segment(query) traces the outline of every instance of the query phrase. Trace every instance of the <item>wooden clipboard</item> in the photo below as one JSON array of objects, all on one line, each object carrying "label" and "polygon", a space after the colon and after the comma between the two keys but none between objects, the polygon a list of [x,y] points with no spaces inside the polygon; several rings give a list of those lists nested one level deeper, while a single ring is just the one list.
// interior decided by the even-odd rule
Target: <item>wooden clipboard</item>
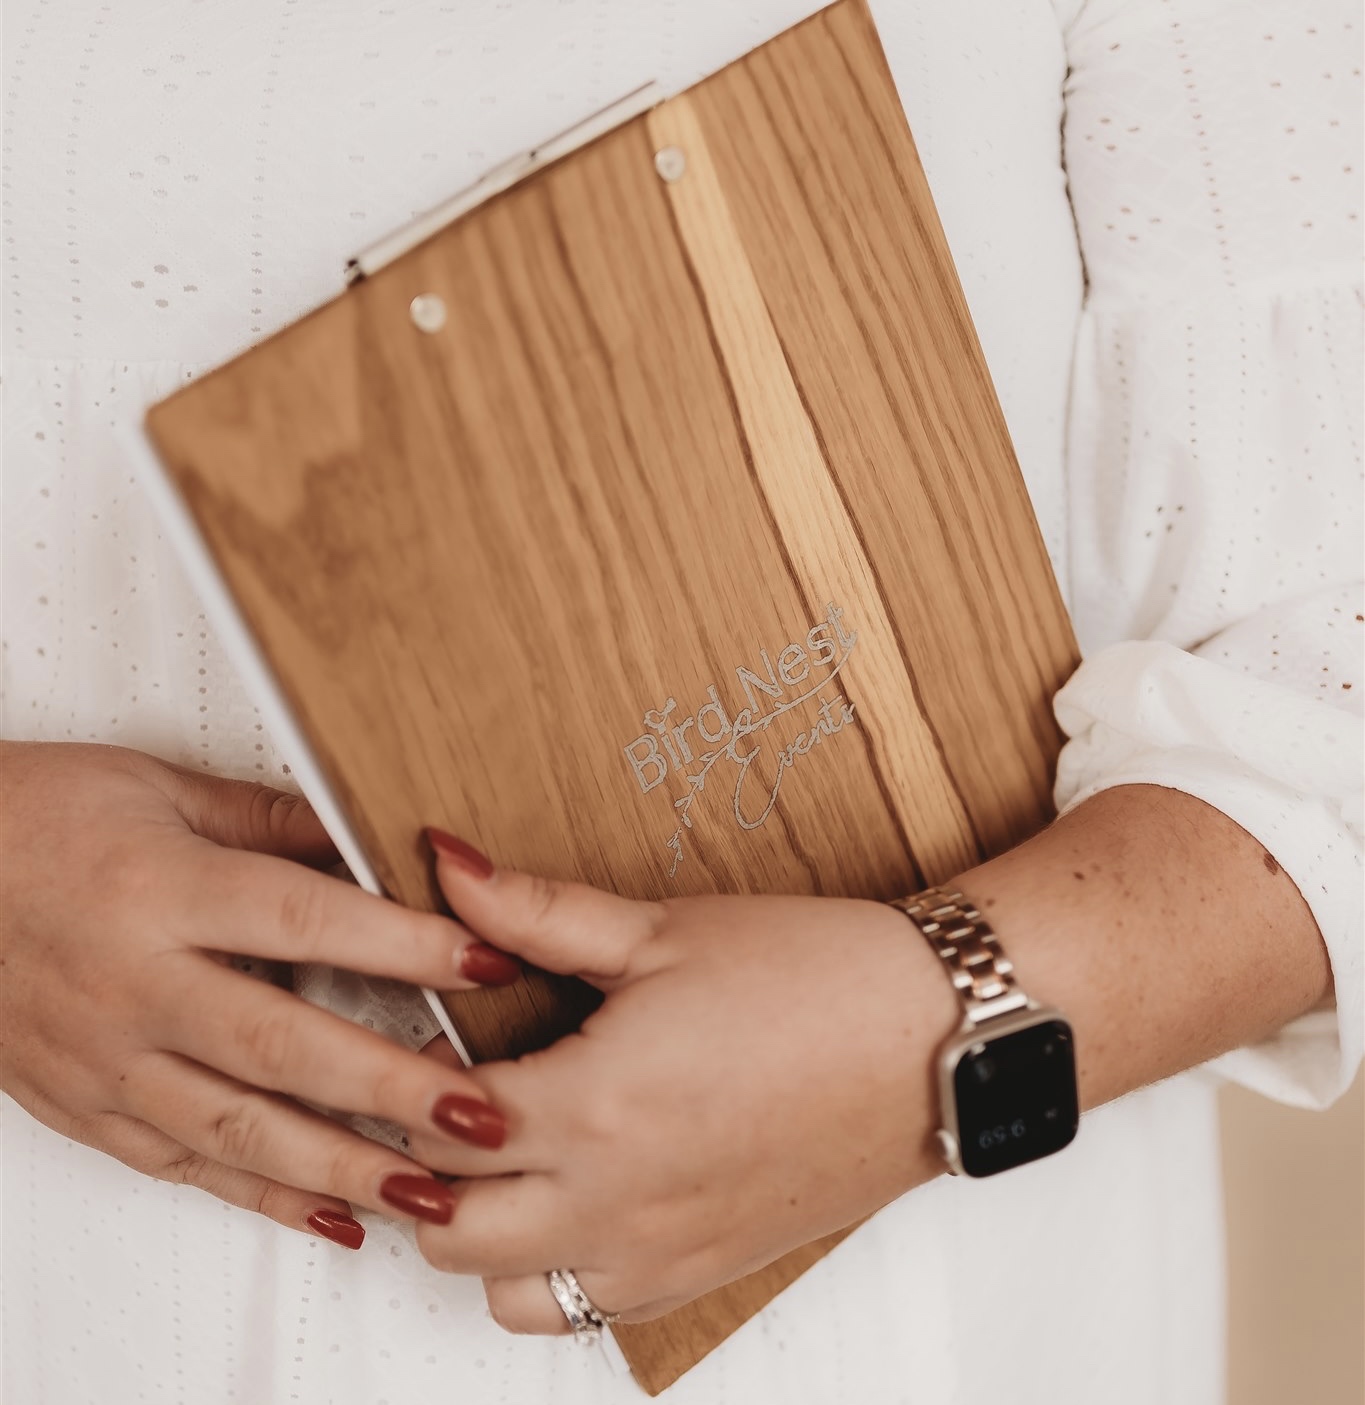
[{"label": "wooden clipboard", "polygon": [[[195,570],[221,608],[308,762],[311,790],[359,871],[398,902],[440,907],[421,827],[436,823],[469,837],[501,862],[645,896],[745,891],[893,896],[945,878],[1031,835],[1049,819],[1058,734],[1049,705],[1078,654],[896,91],[863,0],[842,0],[680,95],[655,103],[648,93],[522,161],[359,259],[341,296],[149,410],[145,429]],[[833,1247],[840,1233],[652,1323],[614,1329],[635,1377],[651,1395],[663,1389]],[[465,1047],[480,1061],[542,1045],[579,1022],[594,1003],[584,988],[535,973],[518,988],[443,997]]]}]

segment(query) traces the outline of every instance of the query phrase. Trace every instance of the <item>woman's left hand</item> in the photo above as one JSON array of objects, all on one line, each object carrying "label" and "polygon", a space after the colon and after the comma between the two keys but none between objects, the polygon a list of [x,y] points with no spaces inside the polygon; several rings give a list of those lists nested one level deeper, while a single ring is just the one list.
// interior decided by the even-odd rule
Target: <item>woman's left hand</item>
[{"label": "woman's left hand", "polygon": [[579,1033],[514,1062],[483,1065],[472,1073],[508,1117],[508,1139],[497,1151],[460,1146],[419,1129],[410,1130],[412,1156],[434,1170],[465,1177],[450,1224],[417,1226],[422,1253],[439,1269],[484,1277],[493,1318],[513,1332],[564,1333],[568,1324],[546,1285],[548,1269],[571,1267],[596,1306],[629,1322],[649,1319],[863,1217],[934,1174],[932,1051],[955,1023],[953,996],[929,949],[903,915],[875,902],[791,897],[697,897],[650,903],[509,871],[497,871],[467,846],[434,833],[440,881],[453,910],[478,936],[547,970],[581,976],[607,995]]}]

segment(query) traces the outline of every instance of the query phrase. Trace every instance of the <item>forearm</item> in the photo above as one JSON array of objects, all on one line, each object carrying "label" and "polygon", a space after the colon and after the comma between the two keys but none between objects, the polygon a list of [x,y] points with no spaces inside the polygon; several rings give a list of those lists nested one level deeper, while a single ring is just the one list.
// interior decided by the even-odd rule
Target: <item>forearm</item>
[{"label": "forearm", "polygon": [[1033,998],[1062,1009],[1075,1029],[1082,1105],[1088,1108],[1272,1034],[1291,1019],[1331,999],[1331,969],[1314,918],[1295,886],[1258,842],[1220,812],[1191,796],[1154,786],[1124,786],[1100,793],[1029,842],[953,880],[978,904],[1013,960],[1021,983]]}]

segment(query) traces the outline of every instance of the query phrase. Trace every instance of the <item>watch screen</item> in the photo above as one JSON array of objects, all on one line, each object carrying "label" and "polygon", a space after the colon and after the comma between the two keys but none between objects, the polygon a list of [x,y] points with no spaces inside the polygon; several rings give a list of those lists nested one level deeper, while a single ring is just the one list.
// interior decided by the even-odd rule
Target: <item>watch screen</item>
[{"label": "watch screen", "polygon": [[1074,1138],[1078,1123],[1074,1046],[1071,1029],[1062,1019],[1049,1021],[972,1046],[959,1061],[953,1073],[959,1123],[958,1134],[963,1168],[969,1176],[982,1177],[1010,1169],[1060,1150]]}]

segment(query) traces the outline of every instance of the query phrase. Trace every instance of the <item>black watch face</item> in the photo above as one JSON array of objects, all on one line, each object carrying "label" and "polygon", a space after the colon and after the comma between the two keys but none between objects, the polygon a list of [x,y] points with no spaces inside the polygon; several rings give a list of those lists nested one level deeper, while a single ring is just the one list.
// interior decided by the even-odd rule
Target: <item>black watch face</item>
[{"label": "black watch face", "polygon": [[1062,1149],[1073,1140],[1079,1125],[1073,1035],[1066,1021],[1050,1020],[972,1047],[959,1061],[953,1074],[959,1123],[958,1134],[963,1168],[969,1176],[984,1177],[1019,1166]]}]

